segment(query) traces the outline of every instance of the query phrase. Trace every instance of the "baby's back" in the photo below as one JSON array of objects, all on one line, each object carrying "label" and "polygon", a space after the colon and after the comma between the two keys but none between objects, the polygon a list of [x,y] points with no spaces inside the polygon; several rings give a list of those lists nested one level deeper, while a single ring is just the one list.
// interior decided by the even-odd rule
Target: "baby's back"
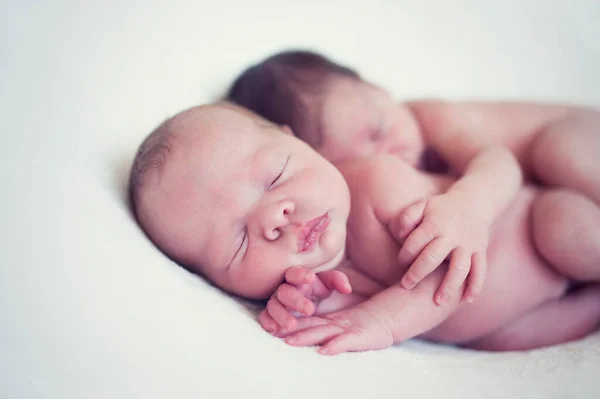
[{"label": "baby's back", "polygon": [[[510,205],[491,227],[487,256],[488,262],[488,272],[483,290],[474,303],[462,305],[449,319],[427,334],[428,338],[446,342],[464,342],[486,335],[547,300],[561,296],[566,291],[567,279],[552,270],[535,251],[530,232],[530,208],[538,190],[532,187],[523,187]],[[420,172],[395,157],[379,156],[374,159],[357,161],[349,167],[340,168],[348,181],[352,198],[352,207],[348,224],[349,255],[358,270],[372,278],[383,286],[395,284],[406,270],[398,266],[396,259],[400,246],[389,233],[383,219],[392,217],[417,200],[445,192],[454,180],[448,177]],[[379,226],[368,226],[372,222],[363,215],[377,212]],[[361,209],[369,202],[378,204],[376,211]],[[378,245],[373,245],[373,233],[379,229],[382,234],[377,235]],[[386,200],[369,198],[382,195],[395,196]],[[377,187],[387,187],[383,192]],[[366,180],[376,180],[375,184]]]}]

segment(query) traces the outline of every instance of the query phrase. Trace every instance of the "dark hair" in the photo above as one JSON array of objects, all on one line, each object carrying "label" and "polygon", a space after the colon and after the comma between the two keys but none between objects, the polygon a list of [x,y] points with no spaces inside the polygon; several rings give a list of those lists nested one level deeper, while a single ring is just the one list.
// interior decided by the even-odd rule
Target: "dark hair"
[{"label": "dark hair", "polygon": [[296,50],[290,50],[278,53],[247,69],[238,76],[228,91],[226,99],[251,110],[274,123],[281,125],[287,125],[301,138],[313,146],[319,144],[320,136],[318,122],[318,115],[311,115],[308,102],[310,95],[315,96],[320,93],[328,77],[335,75],[358,79],[362,78],[353,70],[338,64],[319,54],[310,51]]},{"label": "dark hair", "polygon": [[140,193],[147,177],[147,173],[152,170],[160,175],[171,151],[173,134],[169,128],[169,124],[172,119],[167,119],[148,135],[140,145],[138,149],[131,168],[128,190],[130,204],[132,212],[136,218],[139,204]]}]

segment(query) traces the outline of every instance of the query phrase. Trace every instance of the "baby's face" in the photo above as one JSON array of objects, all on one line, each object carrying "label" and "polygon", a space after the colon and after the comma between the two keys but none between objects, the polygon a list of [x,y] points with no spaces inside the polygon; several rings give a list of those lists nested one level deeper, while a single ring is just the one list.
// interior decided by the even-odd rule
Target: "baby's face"
[{"label": "baby's face", "polygon": [[407,109],[398,105],[386,92],[374,86],[359,80],[345,77],[333,77],[328,83],[319,118],[322,139],[320,145],[316,149],[326,158],[333,162],[355,157],[366,156],[378,153],[389,153],[397,155],[410,164],[416,167],[424,148],[424,143],[416,123]]},{"label": "baby's face", "polygon": [[186,111],[172,124],[177,133],[161,177],[144,195],[139,217],[152,238],[163,250],[201,273],[225,290],[250,298],[266,298],[282,282],[285,270],[291,266],[302,266],[320,271],[336,267],[344,254],[347,218],[349,213],[349,191],[344,179],[336,168],[303,142],[277,127],[243,110],[230,106],[207,106]]}]

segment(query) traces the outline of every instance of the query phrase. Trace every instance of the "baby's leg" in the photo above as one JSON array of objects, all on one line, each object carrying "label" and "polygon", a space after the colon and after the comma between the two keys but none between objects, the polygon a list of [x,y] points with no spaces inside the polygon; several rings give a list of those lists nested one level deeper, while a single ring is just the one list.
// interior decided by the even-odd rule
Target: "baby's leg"
[{"label": "baby's leg", "polygon": [[581,338],[598,329],[600,322],[600,285],[594,284],[582,288],[561,298],[552,300],[530,311],[500,330],[487,336],[462,346],[474,349],[493,351],[507,351],[526,350],[558,344]]},{"label": "baby's leg", "polygon": [[535,177],[547,185],[570,188],[587,196],[593,200],[600,206],[600,181],[598,177],[600,173],[600,112],[589,110],[580,110],[561,120],[547,126],[539,135],[532,144],[529,155],[530,167]]},{"label": "baby's leg", "polygon": [[553,189],[540,191],[532,205],[531,214],[531,220],[532,236],[535,247],[540,254],[555,270],[564,275],[578,281],[600,281],[600,208],[586,196],[567,189]]}]

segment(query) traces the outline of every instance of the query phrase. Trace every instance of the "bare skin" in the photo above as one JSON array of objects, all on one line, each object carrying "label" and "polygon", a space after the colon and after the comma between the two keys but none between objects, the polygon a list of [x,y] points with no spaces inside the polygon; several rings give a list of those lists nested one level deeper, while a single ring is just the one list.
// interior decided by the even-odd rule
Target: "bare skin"
[{"label": "bare skin", "polygon": [[[600,112],[594,110],[563,106],[525,103],[453,103],[434,101],[421,101],[407,104],[420,124],[424,135],[430,137],[432,143],[440,142],[436,147],[454,170],[458,170],[485,147],[497,143],[507,146],[515,155],[524,173],[526,181],[531,181],[546,187],[567,189],[559,192],[547,193],[537,200],[533,216],[537,248],[543,256],[563,271],[581,270],[578,275],[590,270],[590,263],[594,261],[596,254],[587,253],[588,242],[600,240],[600,181],[597,177],[600,171]],[[574,242],[572,229],[553,227],[549,225],[578,226],[581,251],[571,248],[567,259],[560,256],[566,244]]]},{"label": "bare skin", "polygon": [[[324,299],[314,301],[318,306],[312,308],[306,303],[305,295],[289,295],[290,289],[274,294],[260,319],[264,327],[295,346],[322,344],[321,353],[330,354],[351,350],[377,349],[416,336],[439,342],[455,343],[474,348],[492,350],[522,350],[555,344],[582,337],[595,329],[600,321],[600,284],[566,295],[569,280],[563,272],[580,281],[599,282],[598,267],[581,274],[579,270],[565,270],[540,257],[532,240],[530,224],[543,223],[530,220],[536,201],[548,193],[560,194],[563,190],[540,190],[530,187],[520,190],[511,205],[491,227],[488,259],[490,266],[485,285],[476,303],[460,305],[456,298],[445,307],[437,307],[428,297],[444,275],[442,269],[423,279],[423,286],[407,291],[397,284],[404,270],[399,270],[394,260],[400,246],[388,229],[395,223],[395,215],[419,199],[444,192],[453,183],[451,179],[419,172],[393,157],[355,162],[339,166],[350,187],[353,202],[348,223],[348,262],[337,269],[346,272],[354,294],[343,296],[325,290]],[[304,310],[312,310],[316,316],[294,320],[289,312],[269,313],[277,302],[285,304],[285,309],[296,309],[293,303],[301,303]],[[307,280],[295,278],[299,291],[305,292],[317,279],[307,272]],[[600,259],[600,243],[591,243],[587,250],[596,254],[596,265]],[[581,245],[576,229],[571,236],[571,249]],[[568,327],[555,329],[549,327],[558,321]],[[456,260],[452,259],[443,267],[456,267]],[[573,250],[561,256],[579,256]],[[546,325],[548,329],[535,328]]]},{"label": "bare skin", "polygon": [[[469,192],[468,209],[486,208],[497,216],[518,187],[522,173],[526,182],[570,189],[572,195],[563,195],[561,201],[545,200],[544,213],[557,220],[569,220],[574,224],[586,224],[590,231],[600,231],[600,180],[596,178],[600,170],[600,113],[594,110],[550,104],[473,102],[449,102],[434,100],[413,101],[397,104],[383,89],[356,79],[336,76],[329,80],[321,102],[320,116],[321,140],[314,148],[333,162],[380,153],[389,153],[400,157],[411,165],[432,167],[432,162],[420,163],[427,154],[434,154],[436,168],[446,170],[459,177],[452,189]],[[419,255],[431,259],[443,259],[457,250],[471,252],[472,256],[486,251],[486,242],[477,241],[477,230],[467,220],[454,225],[448,225],[451,215],[461,211],[435,197],[407,209],[397,228],[407,242],[398,258],[401,266],[410,265],[402,283],[405,288],[411,289],[441,263],[432,261],[417,262]],[[439,305],[455,294],[468,275],[467,299],[474,299],[482,287],[485,277],[485,263],[467,265],[467,271],[450,270],[434,297]],[[542,252],[545,256],[558,241],[565,242],[566,229],[554,233],[553,240]],[[445,236],[446,247],[432,245],[434,240]],[[513,155],[512,159],[501,152],[506,147]],[[577,268],[589,267],[583,257]],[[584,210],[571,211],[584,202]]]},{"label": "bare skin", "polygon": [[[424,174],[397,157],[383,156],[349,162],[336,168],[307,145],[279,128],[234,107],[214,105],[190,109],[172,119],[168,127],[173,132],[171,151],[161,169],[151,169],[140,196],[138,217],[147,234],[163,251],[201,273],[220,287],[235,294],[253,298],[271,297],[260,323],[275,334],[288,334],[287,342],[296,345],[324,344],[322,352],[330,354],[354,350],[379,349],[415,336],[422,336],[437,341],[467,344],[492,334],[546,303],[563,297],[569,280],[536,254],[528,227],[528,216],[537,194],[533,189],[520,190],[497,221],[492,222],[484,212],[475,218],[489,234],[490,273],[480,299],[475,303],[461,305],[458,297],[450,298],[446,306],[440,307],[431,300],[447,269],[464,269],[463,262],[484,262],[480,255],[470,260],[468,252],[456,254],[410,291],[398,284],[403,272],[396,262],[400,241],[390,229],[404,209],[420,199],[448,194],[454,182],[451,178]],[[599,316],[586,300],[576,306],[586,317],[577,316],[591,326]],[[465,202],[464,192],[456,191],[446,198],[450,204]],[[575,337],[564,335],[543,341],[563,342]],[[315,312],[322,316],[292,317],[292,311],[308,315]],[[578,323],[566,312],[561,317],[567,323]]]}]

